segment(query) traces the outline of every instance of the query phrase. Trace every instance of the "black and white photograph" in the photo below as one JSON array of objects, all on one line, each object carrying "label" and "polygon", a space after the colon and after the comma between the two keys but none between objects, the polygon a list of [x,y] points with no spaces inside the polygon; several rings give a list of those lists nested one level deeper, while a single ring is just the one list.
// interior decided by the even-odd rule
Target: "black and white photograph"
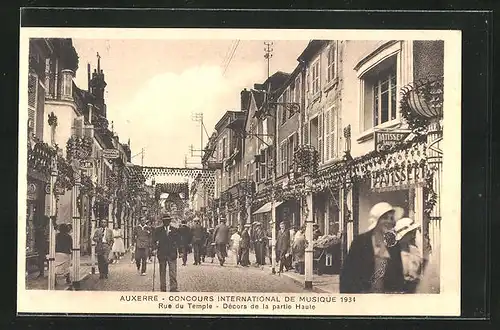
[{"label": "black and white photograph", "polygon": [[460,33],[455,31],[296,30],[166,29],[21,29],[19,135],[18,309],[33,312],[288,315],[349,315],[361,313],[391,315],[456,315],[460,309]]}]

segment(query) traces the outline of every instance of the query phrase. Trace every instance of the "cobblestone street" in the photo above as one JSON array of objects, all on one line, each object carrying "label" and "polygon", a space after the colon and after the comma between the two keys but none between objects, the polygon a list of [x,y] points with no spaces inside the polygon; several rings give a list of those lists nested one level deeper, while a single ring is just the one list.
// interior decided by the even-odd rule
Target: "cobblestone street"
[{"label": "cobblestone street", "polygon": [[[182,261],[178,259],[178,271],[177,278],[180,291],[189,292],[261,292],[294,293],[307,292],[291,279],[285,276],[271,275],[268,268],[263,269],[252,266],[244,268],[236,265],[234,258],[230,257],[222,268],[215,259],[213,265],[208,258],[201,266],[194,266],[192,254],[190,254],[186,266],[182,266]],[[82,283],[81,290],[104,291],[153,291],[153,263],[148,263],[146,276],[140,276],[137,272],[135,264],[131,263],[130,256],[127,255],[117,263],[111,264],[109,278],[105,280],[99,280],[99,274],[93,275]],[[159,279],[158,264],[156,262],[155,291],[159,291]]]}]

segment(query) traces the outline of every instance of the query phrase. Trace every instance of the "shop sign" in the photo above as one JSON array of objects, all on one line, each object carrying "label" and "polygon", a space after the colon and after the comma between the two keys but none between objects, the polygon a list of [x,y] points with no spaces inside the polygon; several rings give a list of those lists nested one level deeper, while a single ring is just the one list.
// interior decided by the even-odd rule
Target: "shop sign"
[{"label": "shop sign", "polygon": [[390,149],[404,141],[405,138],[409,135],[410,131],[375,131],[374,137],[375,145],[375,150],[379,152],[385,151]]},{"label": "shop sign", "polygon": [[103,151],[102,149],[102,154],[103,158],[108,159],[114,159],[119,158],[120,155],[118,150],[116,149],[104,149]]},{"label": "shop sign", "polygon": [[55,186],[54,189],[54,194],[57,195],[64,195],[66,191],[66,189],[62,187],[59,187]]},{"label": "shop sign", "polygon": [[31,182],[32,183],[28,183],[27,190],[27,199],[30,200],[36,200],[37,198],[37,186],[36,184]]},{"label": "shop sign", "polygon": [[90,161],[85,160],[80,162],[80,168],[83,169],[91,169],[93,166],[92,162]]},{"label": "shop sign", "polygon": [[416,168],[412,167],[410,168],[406,168],[394,170],[390,172],[386,171],[377,172],[373,172],[371,176],[371,188],[374,190],[395,190],[406,189],[412,186],[417,185],[424,182],[424,171],[422,167],[418,167]]}]

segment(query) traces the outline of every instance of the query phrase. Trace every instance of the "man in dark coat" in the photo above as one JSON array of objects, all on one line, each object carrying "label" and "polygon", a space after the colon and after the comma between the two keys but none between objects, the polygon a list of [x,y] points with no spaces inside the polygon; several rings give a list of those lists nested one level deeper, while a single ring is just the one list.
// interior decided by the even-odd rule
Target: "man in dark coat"
[{"label": "man in dark coat", "polygon": [[179,250],[181,253],[182,258],[183,266],[186,266],[188,253],[189,253],[190,243],[191,245],[192,235],[191,228],[188,227],[186,223],[186,219],[181,221],[181,225],[179,228],[180,241]]},{"label": "man in dark coat", "polygon": [[372,222],[367,232],[357,236],[352,243],[348,254],[343,264],[340,276],[340,293],[401,293],[404,289],[404,277],[401,256],[401,249],[398,243],[392,246],[386,243],[383,236],[391,231],[395,224],[394,215],[395,211],[391,205],[383,202],[375,205],[370,212],[370,221]]},{"label": "man in dark coat", "polygon": [[148,226],[145,218],[142,218],[140,224],[134,228],[132,240],[135,247],[135,257],[137,272],[144,276],[146,275],[147,260],[148,260],[150,253],[149,249],[152,241],[152,230],[150,226]]},{"label": "man in dark coat", "polygon": [[214,235],[214,239],[216,248],[217,256],[219,260],[220,265],[223,266],[227,255],[227,246],[229,242],[229,228],[226,224],[225,218],[221,218],[219,225],[215,228]]},{"label": "man in dark coat", "polygon": [[250,245],[250,235],[248,231],[250,224],[245,224],[245,225],[241,233],[241,237],[239,253],[239,258],[241,266],[246,267],[250,265],[249,255]]},{"label": "man in dark coat", "polygon": [[290,252],[290,231],[286,229],[286,225],[285,222],[280,222],[280,229],[277,236],[276,247],[276,258],[279,262],[279,269],[278,274],[282,273],[286,262],[286,258],[287,258]]},{"label": "man in dark coat", "polygon": [[178,292],[177,275],[177,249],[179,245],[180,237],[178,229],[170,225],[171,221],[171,215],[164,215],[162,218],[163,225],[155,229],[153,237],[154,245],[153,244],[159,262],[160,284],[160,289],[162,292],[166,292],[166,268],[168,264],[170,292]]},{"label": "man in dark coat", "polygon": [[192,243],[194,259],[194,265],[200,265],[201,263],[201,251],[205,236],[205,231],[203,227],[201,226],[200,222],[201,221],[197,218],[194,219],[194,224],[191,230],[192,232]]},{"label": "man in dark coat", "polygon": [[261,224],[262,223],[258,222],[255,224],[254,235],[254,241],[255,251],[256,261],[257,265],[265,265],[265,255],[267,239],[266,238],[266,234],[262,228]]}]

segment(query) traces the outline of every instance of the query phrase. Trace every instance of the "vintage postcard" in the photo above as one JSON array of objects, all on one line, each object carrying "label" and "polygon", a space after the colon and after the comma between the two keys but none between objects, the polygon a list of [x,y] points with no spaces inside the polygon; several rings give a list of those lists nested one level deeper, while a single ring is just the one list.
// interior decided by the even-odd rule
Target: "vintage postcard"
[{"label": "vintage postcard", "polygon": [[461,40],[460,31],[374,30],[313,30],[21,28],[20,46],[18,294],[17,312],[40,314],[101,314],[329,316],[456,316],[460,314]]}]

